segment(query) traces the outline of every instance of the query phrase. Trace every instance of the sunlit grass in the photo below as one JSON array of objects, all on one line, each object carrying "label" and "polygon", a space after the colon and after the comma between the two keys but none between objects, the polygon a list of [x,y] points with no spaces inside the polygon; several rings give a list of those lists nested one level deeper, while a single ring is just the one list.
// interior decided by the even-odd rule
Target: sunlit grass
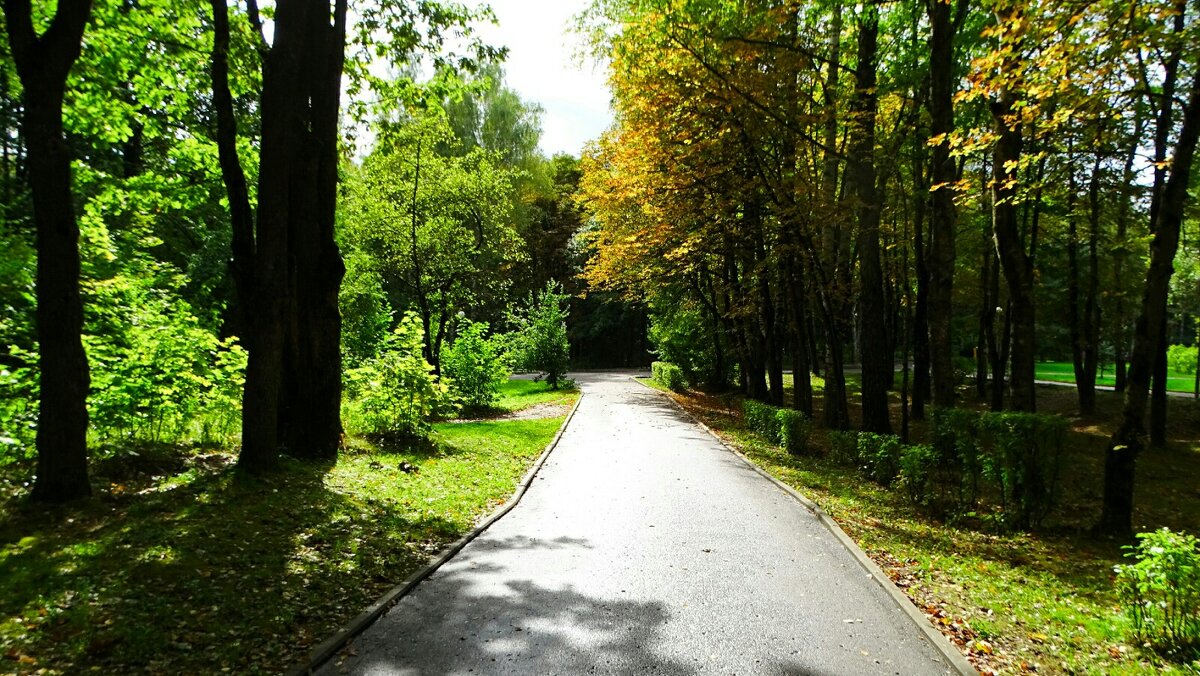
[{"label": "sunlit grass", "polygon": [[160,467],[144,452],[135,471],[113,471],[119,482],[97,474],[98,495],[87,502],[49,512],[11,499],[0,514],[0,660],[0,672],[48,670],[44,673],[77,673],[93,667],[104,673],[220,673],[277,673],[298,662],[314,645],[475,525],[478,519],[511,495],[518,481],[562,424],[562,419],[435,424],[432,443],[382,445],[354,438],[335,464],[314,464],[285,459],[281,471],[264,480],[242,478],[233,472],[231,453],[214,453],[181,463],[164,448]]}]

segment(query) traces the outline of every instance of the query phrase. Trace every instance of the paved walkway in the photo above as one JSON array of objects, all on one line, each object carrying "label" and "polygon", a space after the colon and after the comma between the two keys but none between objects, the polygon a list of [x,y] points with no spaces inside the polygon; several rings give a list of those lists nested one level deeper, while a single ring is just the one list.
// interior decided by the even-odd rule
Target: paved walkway
[{"label": "paved walkway", "polygon": [[953,674],[940,653],[847,551],[804,507],[742,462],[658,394],[630,380],[628,374],[585,373],[577,378],[585,395],[573,420],[520,504],[411,593],[355,641],[351,652],[334,658],[321,673],[405,674],[584,673],[742,674]]}]

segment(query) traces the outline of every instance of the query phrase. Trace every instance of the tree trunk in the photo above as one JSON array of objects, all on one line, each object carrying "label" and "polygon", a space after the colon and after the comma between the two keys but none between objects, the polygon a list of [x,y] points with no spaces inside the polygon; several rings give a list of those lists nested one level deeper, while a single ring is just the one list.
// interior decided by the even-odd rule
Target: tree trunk
[{"label": "tree trunk", "polygon": [[917,187],[914,208],[914,237],[913,244],[916,273],[916,294],[912,333],[913,367],[911,394],[911,418],[921,420],[925,418],[925,405],[931,396],[930,368],[930,342],[929,309],[930,275],[927,263],[928,258],[924,239],[926,203],[929,198],[928,186],[922,175],[921,163],[916,164]]},{"label": "tree trunk", "polygon": [[1013,107],[1016,101],[1012,92],[1005,88],[991,106],[998,136],[993,152],[992,171],[993,228],[998,258],[1007,283],[1010,309],[1008,316],[1012,332],[1010,379],[1010,402],[1013,410],[1031,412],[1036,408],[1034,382],[1035,337],[1032,257],[1026,253],[1018,228],[1017,191],[1017,170],[1022,148],[1022,131]]},{"label": "tree trunk", "polygon": [[1100,323],[1099,294],[1099,249],[1101,205],[1100,200],[1101,154],[1097,151],[1092,170],[1092,174],[1088,189],[1089,211],[1088,270],[1085,282],[1085,294],[1081,330],[1082,371],[1077,381],[1079,393],[1081,415],[1088,416],[1095,414],[1097,372],[1099,367],[1099,327]]},{"label": "tree trunk", "polygon": [[859,20],[858,52],[856,72],[856,86],[850,109],[851,140],[846,179],[855,195],[858,226],[859,271],[860,275],[859,300],[863,318],[862,393],[863,431],[891,433],[888,393],[893,383],[894,361],[888,343],[885,323],[882,319],[886,313],[880,252],[880,208],[874,159],[875,121],[877,105],[876,86],[876,65],[878,30],[878,9],[873,5],[865,5]]},{"label": "tree trunk", "polygon": [[1152,210],[1155,220],[1150,224],[1153,235],[1141,313],[1137,321],[1121,423],[1111,439],[1106,457],[1103,504],[1098,530],[1103,533],[1128,537],[1132,532],[1132,515],[1136,458],[1143,446],[1145,408],[1155,354],[1163,338],[1173,260],[1177,252],[1194,155],[1200,130],[1200,77],[1194,77],[1184,117],[1169,166],[1169,177],[1164,182],[1162,191],[1155,196],[1156,208]]},{"label": "tree trunk", "polygon": [[80,288],[79,230],[73,207],[71,157],[63,132],[63,104],[67,75],[81,53],[81,41],[91,8],[91,0],[60,0],[53,21],[40,37],[35,33],[29,1],[5,0],[3,6],[10,50],[23,88],[22,132],[27,151],[26,167],[36,229],[36,329],[39,346],[40,404],[36,438],[38,471],[31,496],[38,501],[63,502],[90,495],[87,446],[88,415],[86,401],[90,383],[89,366],[82,342],[83,315]]},{"label": "tree trunk", "polygon": [[952,295],[956,250],[955,244],[956,218],[951,185],[957,177],[954,162],[950,155],[949,135],[953,132],[954,48],[955,26],[951,19],[951,4],[936,0],[927,4],[931,26],[930,49],[930,126],[932,137],[942,139],[932,149],[931,181],[932,185],[932,211],[930,233],[930,261],[929,335],[934,404],[941,407],[955,406],[952,329]]}]

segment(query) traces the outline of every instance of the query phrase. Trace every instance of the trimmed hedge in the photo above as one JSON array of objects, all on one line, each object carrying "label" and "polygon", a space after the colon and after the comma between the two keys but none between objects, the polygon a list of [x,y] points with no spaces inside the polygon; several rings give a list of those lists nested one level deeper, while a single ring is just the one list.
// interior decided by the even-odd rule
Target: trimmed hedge
[{"label": "trimmed hedge", "polygon": [[809,444],[809,439],[811,431],[811,421],[802,412],[791,409],[780,408],[776,413],[781,444],[790,455],[808,455],[812,449]]},{"label": "trimmed hedge", "polygon": [[906,482],[923,484],[927,489],[917,502],[952,518],[975,513],[983,497],[998,507],[1000,519],[1010,528],[1027,529],[1039,526],[1057,502],[1067,421],[1060,416],[1012,412],[977,413],[959,409],[935,409],[931,415],[930,436],[935,457],[926,463],[912,461]]},{"label": "trimmed hedge", "polygon": [[657,361],[651,364],[652,378],[661,385],[673,391],[681,392],[687,389],[688,383],[682,369],[678,366],[669,362]]},{"label": "trimmed hedge", "polygon": [[857,440],[858,432],[852,431],[830,430],[828,434],[831,460],[841,465],[848,466],[857,466],[859,462]]},{"label": "trimmed hedge", "polygon": [[770,443],[783,446],[788,453],[795,455],[807,454],[810,450],[809,439],[811,428],[811,422],[804,414],[796,410],[777,407],[754,400],[744,399],[742,404],[745,426]]}]

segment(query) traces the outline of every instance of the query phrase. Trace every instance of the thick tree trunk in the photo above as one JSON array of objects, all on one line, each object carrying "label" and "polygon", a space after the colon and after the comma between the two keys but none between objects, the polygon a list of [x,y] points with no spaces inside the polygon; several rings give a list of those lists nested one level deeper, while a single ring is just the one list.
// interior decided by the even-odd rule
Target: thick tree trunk
[{"label": "thick tree trunk", "polygon": [[314,12],[308,17],[306,62],[307,111],[307,123],[301,131],[299,158],[293,169],[292,185],[294,208],[289,217],[291,252],[289,271],[292,294],[288,330],[285,381],[280,408],[281,439],[290,454],[298,457],[334,459],[341,442],[341,319],[337,298],[345,268],[334,237],[338,173],[338,113],[346,27],[345,0],[336,1],[332,26],[326,12]]},{"label": "thick tree trunk", "polygon": [[935,1],[927,3],[931,26],[930,49],[930,127],[932,136],[942,140],[932,147],[931,183],[933,187],[929,266],[930,273],[929,332],[934,404],[941,407],[955,406],[953,355],[951,328],[952,312],[952,295],[956,250],[955,242],[956,220],[951,184],[957,179],[954,162],[950,155],[949,135],[953,133],[954,48],[955,26],[951,19],[950,2]]},{"label": "thick tree trunk", "polygon": [[894,375],[894,360],[888,344],[886,329],[883,278],[880,256],[880,206],[876,182],[874,152],[877,100],[875,91],[878,30],[878,9],[872,5],[865,5],[860,16],[855,91],[851,106],[851,142],[846,178],[855,196],[858,227],[859,272],[860,276],[859,299],[863,318],[862,391],[863,431],[890,434],[891,428],[888,398]]},{"label": "thick tree trunk", "polygon": [[1102,512],[1097,528],[1101,532],[1121,536],[1131,535],[1136,458],[1143,446],[1145,408],[1155,354],[1163,338],[1173,260],[1177,251],[1194,156],[1200,129],[1200,77],[1194,76],[1183,121],[1169,167],[1169,175],[1155,199],[1158,203],[1151,226],[1153,236],[1141,312],[1137,322],[1121,423],[1111,439],[1106,458]]},{"label": "thick tree trunk", "polygon": [[79,229],[73,208],[71,158],[63,133],[62,113],[66,79],[81,51],[81,41],[91,8],[91,0],[60,0],[50,26],[38,37],[33,26],[29,0],[6,0],[3,5],[9,45],[23,89],[22,133],[27,150],[26,167],[36,229],[36,329],[39,346],[40,401],[36,443],[38,453],[37,475],[31,496],[38,501],[61,502],[91,495],[87,464],[88,415],[86,401],[90,383],[88,362],[82,343],[83,314],[80,287]]},{"label": "thick tree trunk", "polygon": [[1022,134],[1014,110],[1015,98],[1011,91],[1003,90],[991,108],[998,136],[993,151],[992,199],[993,205],[993,227],[998,258],[1007,283],[1010,309],[1008,316],[1012,332],[1010,379],[1010,402],[1013,410],[1031,412],[1036,409],[1034,382],[1035,335],[1033,289],[1033,265],[1031,256],[1026,253],[1018,228],[1017,189],[1017,170],[1022,148]]}]

